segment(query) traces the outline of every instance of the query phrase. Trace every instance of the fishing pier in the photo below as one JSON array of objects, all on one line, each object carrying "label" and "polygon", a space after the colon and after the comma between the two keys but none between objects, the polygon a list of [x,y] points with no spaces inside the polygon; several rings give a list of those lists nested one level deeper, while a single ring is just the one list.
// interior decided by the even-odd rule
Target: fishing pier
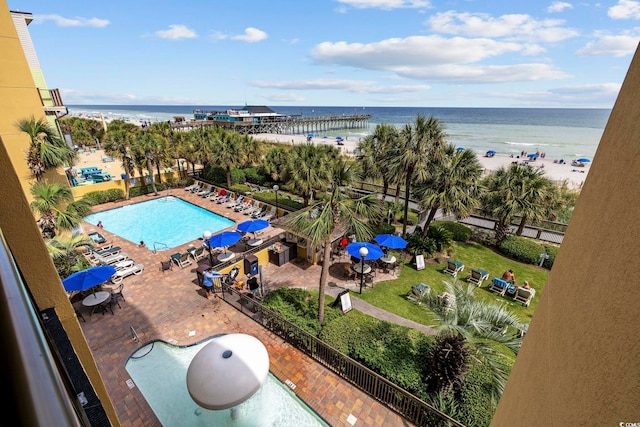
[{"label": "fishing pier", "polygon": [[[189,130],[211,126],[223,128],[235,131],[241,134],[258,134],[262,133],[283,134],[296,134],[321,133],[332,130],[353,129],[362,129],[368,127],[371,116],[366,114],[331,116],[313,116],[307,117],[297,116],[246,114],[239,115],[237,119],[232,114],[210,114],[208,119],[175,122],[171,124],[174,129],[183,130]],[[196,115],[197,118],[203,115]]]}]

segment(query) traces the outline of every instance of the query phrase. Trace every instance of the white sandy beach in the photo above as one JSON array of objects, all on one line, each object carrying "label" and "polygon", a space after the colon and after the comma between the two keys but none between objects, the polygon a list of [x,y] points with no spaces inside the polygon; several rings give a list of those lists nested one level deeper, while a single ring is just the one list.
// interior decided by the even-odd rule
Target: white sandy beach
[{"label": "white sandy beach", "polygon": [[[543,167],[545,176],[554,181],[560,183],[566,180],[569,187],[575,189],[581,188],[590,168],[589,162],[583,167],[574,167],[570,163],[571,159],[565,159],[569,164],[562,164],[554,163],[553,159],[539,159],[531,163],[535,167]],[[106,156],[103,150],[94,150],[94,152],[88,152],[80,154],[76,165],[78,169],[82,167],[95,166],[119,179],[123,171],[119,161],[107,162],[101,160]],[[514,161],[522,161],[523,159],[512,158],[507,155],[497,154],[493,157],[484,157],[484,153],[476,153],[481,164],[487,174],[501,167],[507,167]],[[257,140],[287,144],[296,144],[305,143],[308,138],[304,135],[262,134],[252,135]],[[352,138],[343,140],[343,145],[339,146],[334,138],[313,137],[312,142],[316,144],[332,145],[341,148],[346,155],[353,155],[357,147],[358,141]]]},{"label": "white sandy beach", "polygon": [[[571,165],[571,159],[563,159],[569,162],[564,164],[554,163],[554,159],[543,159],[539,158],[530,164],[534,167],[541,167],[544,171],[545,176],[555,182],[560,183],[566,180],[569,188],[575,189],[579,189],[584,182],[590,168],[589,162],[582,167],[575,167]],[[512,158],[508,155],[497,154],[492,157],[484,157],[484,153],[476,153],[477,156],[486,173],[490,173],[495,171],[501,167],[508,167],[513,161],[520,162],[525,159]],[[308,140],[306,135],[259,134],[252,136],[258,140],[274,142],[286,144],[295,144],[304,143]],[[342,149],[345,154],[352,155],[357,147],[358,141],[353,139],[347,139],[343,140],[344,145],[338,146],[336,140],[332,138],[315,137],[311,139],[313,143],[318,144],[333,145]]]}]

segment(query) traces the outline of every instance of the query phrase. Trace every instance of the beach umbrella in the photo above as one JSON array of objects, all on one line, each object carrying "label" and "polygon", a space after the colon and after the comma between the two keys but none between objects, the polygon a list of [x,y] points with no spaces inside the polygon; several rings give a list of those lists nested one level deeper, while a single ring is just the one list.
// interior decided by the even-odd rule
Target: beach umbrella
[{"label": "beach umbrella", "polygon": [[374,240],[381,246],[393,249],[404,249],[407,245],[407,241],[402,238],[402,237],[391,234],[381,234],[374,237]]},{"label": "beach umbrella", "polygon": [[314,134],[313,133],[309,133],[308,136],[309,138],[313,138],[314,136]]},{"label": "beach umbrella", "polygon": [[256,233],[255,232],[262,230],[266,228],[270,225],[268,221],[260,219],[251,219],[253,220],[248,220],[238,224],[237,229],[245,233],[250,232]]},{"label": "beach umbrella", "polygon": [[336,139],[339,140],[343,140],[343,137],[341,136],[336,136]]},{"label": "beach umbrella", "polygon": [[577,161],[582,163],[586,163],[590,162],[590,159],[586,158],[581,158],[577,159]]},{"label": "beach umbrella", "polygon": [[530,158],[534,158],[534,159],[538,157],[538,154],[534,153],[532,153],[527,156]]},{"label": "beach umbrella", "polygon": [[359,251],[363,247],[367,248],[368,252],[367,256],[364,259],[368,261],[373,260],[377,260],[385,254],[380,247],[371,243],[367,242],[354,242],[347,245],[346,248],[347,252],[354,258],[361,259]]},{"label": "beach umbrella", "polygon": [[488,155],[495,155],[496,153],[496,151],[494,150],[489,150],[485,153]]},{"label": "beach umbrella", "polygon": [[459,151],[463,151],[466,149],[463,147],[457,147],[456,150]]},{"label": "beach umbrella", "polygon": [[64,287],[67,292],[76,291],[83,291],[92,288],[105,282],[111,278],[115,274],[116,270],[114,266],[108,265],[104,266],[96,266],[72,274],[62,281]]},{"label": "beach umbrella", "polygon": [[214,235],[207,241],[205,241],[210,247],[218,247],[225,248],[225,254],[226,252],[226,247],[234,244],[238,242],[242,237],[240,233],[235,231],[224,231],[224,232]]}]

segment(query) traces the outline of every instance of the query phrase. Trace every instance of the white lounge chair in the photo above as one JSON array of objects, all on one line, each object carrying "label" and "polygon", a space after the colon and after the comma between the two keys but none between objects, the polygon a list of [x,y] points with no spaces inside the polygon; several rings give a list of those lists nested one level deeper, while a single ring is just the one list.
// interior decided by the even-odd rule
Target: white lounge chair
[{"label": "white lounge chair", "polygon": [[479,269],[472,269],[471,274],[467,280],[468,280],[468,282],[476,284],[477,288],[481,286],[482,282],[488,278],[489,274],[487,271]]},{"label": "white lounge chair", "polygon": [[191,191],[195,189],[200,186],[201,186],[201,182],[198,181],[194,181],[194,183],[190,185],[185,187],[185,191]]},{"label": "white lounge chair", "polygon": [[260,202],[256,201],[254,201],[253,205],[243,211],[243,214],[246,215],[251,215],[256,212],[260,210]]},{"label": "white lounge chair", "polygon": [[112,283],[118,283],[122,281],[126,277],[130,275],[137,275],[141,274],[144,269],[144,265],[141,263],[137,264],[121,270],[117,270],[115,274],[111,278]]},{"label": "white lounge chair", "polygon": [[265,215],[266,212],[268,208],[268,204],[264,204],[259,210],[251,214],[251,217],[255,219],[256,218],[260,218]]},{"label": "white lounge chair", "polygon": [[244,197],[245,196],[241,195],[236,198],[230,201],[229,202],[226,206],[228,208],[234,208],[237,206],[238,206],[244,202]]},{"label": "white lounge chair", "polygon": [[251,207],[253,202],[251,200],[247,200],[242,203],[234,207],[234,211],[237,212],[241,212]]},{"label": "white lounge chair", "polygon": [[120,253],[116,254],[107,256],[103,256],[98,254],[93,254],[93,258],[89,260],[91,264],[96,265],[104,264],[111,265],[128,259],[128,254],[124,253]]},{"label": "white lounge chair", "polygon": [[522,287],[517,287],[516,292],[514,297],[514,301],[522,302],[521,303],[525,306],[529,306],[531,301],[535,295],[535,289],[531,288],[530,289],[526,289]]},{"label": "white lounge chair", "polygon": [[276,209],[277,208],[273,207],[260,218],[266,221],[268,221],[275,217],[276,213]]}]

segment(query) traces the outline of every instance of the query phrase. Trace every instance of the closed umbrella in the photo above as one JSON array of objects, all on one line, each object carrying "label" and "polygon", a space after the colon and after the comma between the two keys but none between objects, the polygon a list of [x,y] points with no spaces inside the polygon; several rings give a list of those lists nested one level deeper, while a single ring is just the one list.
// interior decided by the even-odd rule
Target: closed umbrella
[{"label": "closed umbrella", "polygon": [[116,270],[113,266],[108,265],[104,266],[97,266],[74,273],[69,276],[62,281],[64,287],[67,292],[76,291],[83,291],[94,287],[107,281],[115,274]]},{"label": "closed umbrella", "polygon": [[407,241],[402,238],[402,237],[391,234],[381,234],[376,236],[375,236],[374,240],[381,246],[393,249],[404,249],[407,245]]}]

